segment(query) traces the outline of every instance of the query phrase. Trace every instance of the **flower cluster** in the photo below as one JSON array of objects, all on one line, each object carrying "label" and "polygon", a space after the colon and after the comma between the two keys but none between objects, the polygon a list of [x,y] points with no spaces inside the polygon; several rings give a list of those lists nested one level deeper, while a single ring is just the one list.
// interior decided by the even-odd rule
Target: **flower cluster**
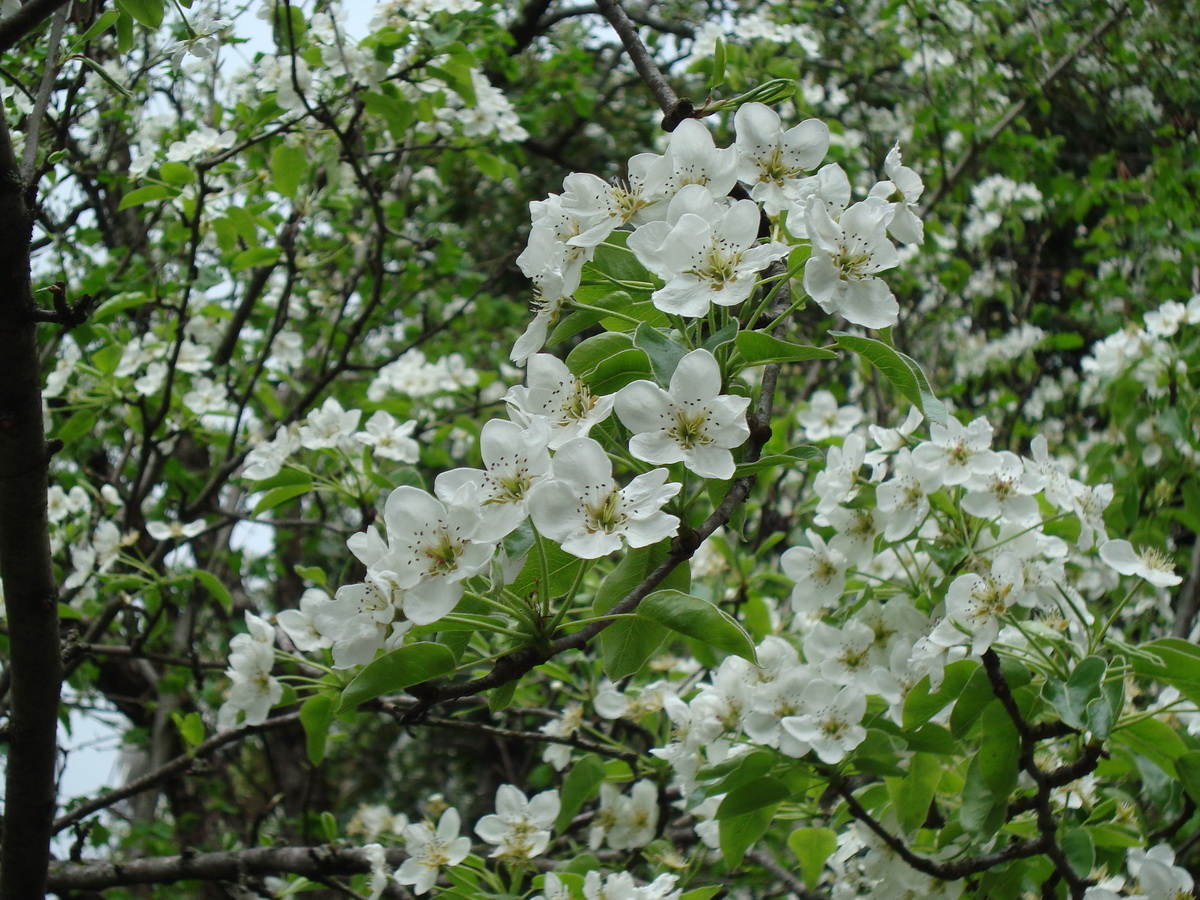
[{"label": "flower cluster", "polygon": [[[884,161],[888,180],[877,183],[863,200],[851,204],[851,187],[845,172],[836,163],[820,167],[829,146],[829,127],[814,118],[785,130],[777,114],[762,104],[747,103],[734,116],[736,144],[717,149],[709,131],[697,120],[686,120],[673,132],[665,154],[639,154],[629,160],[627,182],[612,184],[590,174],[575,173],[564,179],[564,192],[531,204],[533,229],[518,264],[535,285],[537,314],[513,352],[513,360],[523,362],[544,345],[548,329],[580,285],[584,266],[617,228],[632,227],[625,243],[645,269],[663,283],[650,297],[659,310],[691,318],[704,316],[712,306],[731,307],[746,301],[757,283],[759,272],[788,254],[792,243],[807,239],[812,251],[804,272],[804,287],[826,313],[841,315],[856,324],[878,329],[894,323],[899,310],[894,296],[877,274],[898,265],[898,255],[887,234],[906,243],[920,243],[924,229],[914,210],[924,187],[918,174],[902,164],[898,147]],[[752,199],[731,200],[730,193],[740,181]],[[765,216],[773,238],[763,243],[758,239]]]}]

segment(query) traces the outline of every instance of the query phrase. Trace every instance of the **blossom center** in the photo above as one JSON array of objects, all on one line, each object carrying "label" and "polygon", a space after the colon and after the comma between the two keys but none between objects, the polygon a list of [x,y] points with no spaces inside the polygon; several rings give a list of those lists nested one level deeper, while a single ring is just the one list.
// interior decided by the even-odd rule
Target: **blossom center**
[{"label": "blossom center", "polygon": [[621,504],[619,492],[613,489],[599,504],[586,504],[585,528],[590,533],[603,532],[611,534],[625,522],[628,517],[620,510]]},{"label": "blossom center", "polygon": [[457,567],[457,560],[462,555],[464,548],[463,542],[452,539],[447,531],[443,529],[435,542],[428,545],[424,548],[424,554],[429,561],[427,574],[434,575],[444,575],[453,572]]},{"label": "blossom center", "polygon": [[676,409],[675,414],[676,424],[668,430],[668,436],[677,442],[685,449],[690,450],[699,445],[706,445],[712,443],[713,438],[708,435],[706,427],[708,417],[704,411],[691,413],[684,409]]},{"label": "blossom center", "polygon": [[563,405],[563,415],[561,423],[565,425],[571,421],[582,420],[596,404],[597,398],[592,395],[588,387],[576,378],[572,394]]}]

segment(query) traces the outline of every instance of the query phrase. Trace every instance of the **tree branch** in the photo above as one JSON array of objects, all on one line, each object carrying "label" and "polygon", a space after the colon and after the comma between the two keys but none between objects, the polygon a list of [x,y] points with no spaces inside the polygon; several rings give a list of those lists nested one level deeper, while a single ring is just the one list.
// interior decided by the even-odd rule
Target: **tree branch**
[{"label": "tree branch", "polygon": [[100,795],[75,807],[71,812],[53,821],[53,834],[57,833],[81,821],[93,813],[110,807],[123,800],[149,790],[164,781],[190,770],[197,761],[211,755],[223,747],[252,735],[299,722],[299,711],[269,719],[259,725],[247,726],[237,730],[220,732],[197,746],[189,753],[176,757],[157,769],[118,788]]},{"label": "tree branch", "polygon": [[690,100],[678,96],[638,35],[636,26],[617,0],[597,0],[596,6],[616,32],[644,83],[648,86],[664,114],[662,126],[668,132],[672,131],[685,119],[693,116],[694,108]]},{"label": "tree branch", "polygon": [[[238,881],[246,876],[285,873],[315,878],[366,873],[372,868],[365,848],[319,845],[294,847],[260,847],[240,850],[127,860],[123,862],[101,861],[55,863],[51,868],[48,886],[49,891],[97,890],[140,884],[169,884],[184,880]],[[386,864],[393,869],[407,858],[407,853],[400,848],[385,849]]]},{"label": "tree branch", "polygon": [[[55,771],[61,667],[58,627],[58,594],[51,563],[47,499],[49,457],[43,426],[40,365],[29,255],[33,217],[4,116],[0,114],[0,348],[0,518],[0,578],[4,586],[9,629],[10,741],[7,759],[0,897],[5,900],[44,896],[51,824],[56,802]],[[40,4],[34,1],[0,25],[0,35],[18,17]]]},{"label": "tree branch", "polygon": [[37,28],[59,8],[67,5],[68,0],[29,0],[14,14],[0,20],[0,53],[7,51]]}]

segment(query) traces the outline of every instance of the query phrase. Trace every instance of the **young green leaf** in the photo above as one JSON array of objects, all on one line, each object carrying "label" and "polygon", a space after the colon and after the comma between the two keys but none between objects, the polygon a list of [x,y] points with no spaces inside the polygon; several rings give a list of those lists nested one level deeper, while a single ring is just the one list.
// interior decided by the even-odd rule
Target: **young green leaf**
[{"label": "young green leaf", "polygon": [[858,354],[872,364],[883,375],[930,420],[944,425],[947,419],[947,412],[943,403],[936,398],[923,371],[915,361],[882,341],[832,330],[829,335],[842,347]]},{"label": "young green leaf", "polygon": [[454,655],[446,647],[430,642],[420,642],[398,648],[366,665],[343,691],[338,711],[345,712],[368,700],[391,693],[396,693],[414,685],[451,674],[455,667]]}]

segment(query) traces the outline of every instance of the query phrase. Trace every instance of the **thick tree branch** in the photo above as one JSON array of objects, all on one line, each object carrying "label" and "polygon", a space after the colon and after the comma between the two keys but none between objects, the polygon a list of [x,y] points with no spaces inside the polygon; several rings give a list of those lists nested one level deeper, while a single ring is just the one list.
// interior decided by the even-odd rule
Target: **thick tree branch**
[{"label": "thick tree branch", "polygon": [[30,0],[12,15],[0,20],[0,53],[7,51],[36,29],[59,8],[67,5],[68,0]]},{"label": "thick tree branch", "polygon": [[33,219],[4,116],[0,116],[0,507],[0,578],[3,582],[9,629],[10,722],[2,848],[4,865],[0,869],[0,900],[43,896],[49,853],[50,826],[55,807],[55,764],[61,670],[57,611],[58,595],[51,564],[47,503],[49,455],[43,428],[40,367],[29,253]]},{"label": "thick tree branch", "polygon": [[[184,880],[225,881],[236,882],[245,877],[285,873],[315,878],[370,872],[370,860],[365,848],[319,845],[295,847],[261,847],[241,850],[127,860],[123,862],[104,861],[57,863],[52,866],[47,888],[52,891],[95,890],[140,884],[169,884]],[[404,850],[393,848],[385,851],[387,866],[393,870],[408,857]]]}]

